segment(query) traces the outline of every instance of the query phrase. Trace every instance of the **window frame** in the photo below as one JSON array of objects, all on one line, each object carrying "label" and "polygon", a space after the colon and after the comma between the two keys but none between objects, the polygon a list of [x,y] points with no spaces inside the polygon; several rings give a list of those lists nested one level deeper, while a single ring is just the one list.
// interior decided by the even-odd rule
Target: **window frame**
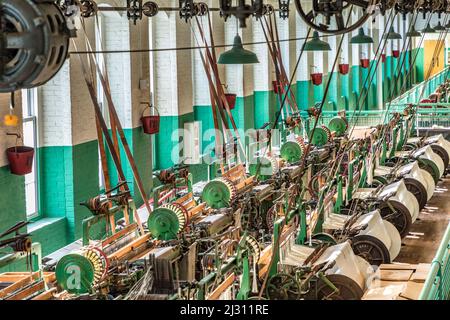
[{"label": "window frame", "polygon": [[[40,187],[39,182],[39,169],[38,146],[38,132],[39,134],[38,125],[38,93],[36,88],[32,89],[26,89],[21,92],[24,96],[22,99],[22,108],[26,108],[28,110],[22,110],[22,132],[24,131],[24,127],[26,123],[32,123],[33,133],[33,145],[29,147],[33,147],[35,152],[33,164],[32,173],[29,173],[34,175],[35,192],[34,198],[36,211],[32,213],[28,213],[27,207],[27,203],[26,187],[27,183],[24,181],[25,204],[26,212],[26,217],[28,221],[34,221],[40,219],[42,215],[40,208],[40,196],[39,191]],[[26,139],[22,136],[23,143]],[[21,134],[24,136],[24,132]]]}]

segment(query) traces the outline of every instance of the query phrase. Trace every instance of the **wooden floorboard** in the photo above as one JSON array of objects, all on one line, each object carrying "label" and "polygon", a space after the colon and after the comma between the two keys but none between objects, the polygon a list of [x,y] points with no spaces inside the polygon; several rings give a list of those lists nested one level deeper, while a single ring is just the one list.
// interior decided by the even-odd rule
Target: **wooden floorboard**
[{"label": "wooden floorboard", "polygon": [[397,262],[416,264],[419,263],[431,263],[440,244],[444,234],[450,221],[450,176],[439,182],[433,196],[419,215],[419,219],[413,224],[409,235],[403,240],[401,252],[395,260]]}]

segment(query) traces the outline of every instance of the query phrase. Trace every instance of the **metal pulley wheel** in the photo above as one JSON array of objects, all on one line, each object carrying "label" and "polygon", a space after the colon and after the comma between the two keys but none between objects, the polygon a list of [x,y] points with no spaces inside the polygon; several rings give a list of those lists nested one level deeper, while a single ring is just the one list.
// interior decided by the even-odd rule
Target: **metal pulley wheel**
[{"label": "metal pulley wheel", "polygon": [[381,204],[379,208],[381,216],[386,220],[392,223],[400,233],[401,239],[407,236],[411,227],[412,223],[412,218],[411,214],[407,208],[402,204],[396,201],[392,201],[388,200],[388,201]]},{"label": "metal pulley wheel", "polygon": [[206,202],[211,208],[216,209],[225,208],[229,207],[232,202],[236,196],[236,188],[229,179],[223,178],[217,178],[207,183],[203,190],[202,195],[202,200]]},{"label": "metal pulley wheel", "polygon": [[55,1],[18,0],[1,0],[0,5],[0,27],[2,31],[0,38],[0,92],[11,92],[21,89],[32,88],[46,83],[58,72],[64,63],[68,53],[70,32],[67,27],[65,17]]},{"label": "metal pulley wheel", "polygon": [[[249,171],[251,175],[255,175],[259,173],[258,179],[261,181],[264,181],[270,178],[279,171],[279,167],[277,159],[273,157],[267,156],[261,156],[256,159],[256,163],[253,163],[249,165]],[[258,166],[259,168],[259,172],[256,171],[258,171]]]},{"label": "metal pulley wheel", "polygon": [[336,136],[339,137],[343,136],[347,130],[348,128],[348,123],[346,119],[346,118],[338,116],[331,119],[328,125],[328,128],[333,132],[335,132]]},{"label": "metal pulley wheel", "polygon": [[[332,1],[312,0],[312,7],[310,11],[305,11],[305,6],[306,2],[302,0],[295,0],[295,4],[299,15],[304,20],[307,25],[316,30],[324,33],[333,34],[341,34],[350,32],[363,25],[372,13],[375,4],[380,1],[374,0],[363,0],[355,1],[349,0],[345,1]],[[347,26],[347,16],[343,13],[347,9],[347,15],[357,11],[358,7],[362,12],[359,19]]]},{"label": "metal pulley wheel", "polygon": [[148,228],[153,237],[160,240],[172,240],[177,238],[178,233],[182,231],[185,227],[186,223],[186,213],[182,209],[180,205],[172,204],[166,204],[159,207],[152,212],[149,216],[147,223]]},{"label": "metal pulley wheel", "polygon": [[384,243],[375,237],[368,235],[358,235],[352,238],[352,248],[355,254],[363,258],[372,265],[376,265],[379,266],[380,264],[391,263],[390,254]]},{"label": "metal pulley wheel", "polygon": [[89,247],[78,252],[71,253],[62,257],[57,263],[55,273],[56,279],[59,287],[68,292],[74,294],[83,294],[91,292],[92,288],[104,278],[108,270],[109,265],[107,257],[100,249],[93,247]]},{"label": "metal pulley wheel", "polygon": [[334,292],[334,291],[326,282],[321,279],[317,281],[315,293],[313,295],[309,295],[310,299],[321,300],[361,300],[363,295],[363,291],[357,283],[352,279],[346,276],[338,274],[332,274],[330,275],[326,275],[327,280],[331,282],[338,290],[338,292]]},{"label": "metal pulley wheel", "polygon": [[309,135],[310,137],[310,143],[315,146],[320,147],[325,145],[330,141],[331,137],[331,132],[326,126],[322,125],[321,127],[316,127],[315,131],[314,129],[314,133],[312,136],[312,130]]},{"label": "metal pulley wheel", "polygon": [[301,295],[301,286],[299,282],[291,275],[286,273],[279,273],[272,276],[269,280],[266,287],[266,295],[269,300],[298,300]]},{"label": "metal pulley wheel", "polygon": [[448,168],[449,164],[449,159],[450,161],[449,155],[445,149],[443,147],[436,144],[432,144],[430,145],[433,151],[434,152],[443,160],[445,169]]},{"label": "metal pulley wheel", "polygon": [[143,14],[148,17],[153,17],[157,15],[159,11],[159,7],[158,4],[153,1],[147,1],[149,2],[145,2],[142,6]]},{"label": "metal pulley wheel", "polygon": [[285,160],[289,163],[294,163],[300,161],[303,157],[305,155],[306,147],[303,141],[304,140],[300,138],[296,138],[298,139],[288,141],[283,144],[280,150],[280,154],[281,158]]},{"label": "metal pulley wheel", "polygon": [[261,253],[261,249],[259,244],[257,240],[253,237],[247,234],[245,237],[245,239],[243,239],[245,247],[248,249],[251,254],[255,262],[259,261]]},{"label": "metal pulley wheel", "polygon": [[426,188],[424,187],[422,183],[414,179],[410,178],[404,178],[404,180],[407,190],[413,194],[417,200],[418,201],[420,210],[422,210],[426,205],[428,199],[427,192]]}]

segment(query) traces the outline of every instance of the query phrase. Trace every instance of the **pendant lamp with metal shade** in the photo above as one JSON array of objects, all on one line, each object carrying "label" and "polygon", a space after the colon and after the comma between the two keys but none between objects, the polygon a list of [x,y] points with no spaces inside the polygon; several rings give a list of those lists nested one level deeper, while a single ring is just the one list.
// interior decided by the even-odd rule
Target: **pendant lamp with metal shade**
[{"label": "pendant lamp with metal shade", "polygon": [[446,29],[450,29],[450,20],[445,26]]},{"label": "pendant lamp with metal shade", "polygon": [[365,35],[363,27],[358,29],[358,34],[355,36],[351,38],[350,43],[353,44],[372,44],[373,42],[373,38],[367,35]]},{"label": "pendant lamp with metal shade", "polygon": [[426,27],[422,30],[420,31],[423,33],[435,33],[435,29],[431,27],[430,23],[428,23]]},{"label": "pendant lamp with metal shade", "polygon": [[313,36],[311,40],[306,42],[304,47],[304,51],[331,51],[331,49],[330,45],[326,42],[320,39],[318,31],[313,31]]},{"label": "pendant lamp with metal shade", "polygon": [[444,31],[447,29],[443,26],[442,26],[440,21],[439,21],[437,26],[434,27],[434,30],[437,31]]},{"label": "pendant lamp with metal shade", "polygon": [[395,32],[394,28],[395,27],[391,26],[388,33],[384,34],[383,37],[384,39],[389,40],[398,40],[402,39],[402,37],[399,33]]},{"label": "pendant lamp with metal shade", "polygon": [[406,33],[406,36],[410,38],[415,37],[421,37],[421,33],[420,32],[416,30],[414,26],[412,26],[412,29]]},{"label": "pendant lamp with metal shade", "polygon": [[233,46],[230,50],[223,52],[220,56],[218,60],[218,64],[254,64],[259,62],[257,55],[253,52],[249,50],[244,49],[241,38],[239,34],[237,34],[234,39]]}]

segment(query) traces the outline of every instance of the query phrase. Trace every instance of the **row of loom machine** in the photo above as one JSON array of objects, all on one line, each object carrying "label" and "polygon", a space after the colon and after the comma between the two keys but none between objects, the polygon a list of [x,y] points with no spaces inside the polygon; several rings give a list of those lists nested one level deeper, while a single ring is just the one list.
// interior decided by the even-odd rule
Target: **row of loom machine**
[{"label": "row of loom machine", "polygon": [[[93,215],[82,222],[83,238],[45,258],[42,269],[24,284],[13,283],[0,288],[0,299],[62,299],[152,300],[283,299],[360,299],[370,284],[370,280],[379,265],[392,262],[400,252],[401,242],[434,192],[437,184],[449,168],[450,144],[442,135],[423,138],[414,136],[415,112],[413,107],[408,107],[401,113],[391,113],[386,124],[364,128],[361,134],[354,133],[362,128],[350,126],[344,112],[332,119],[327,126],[317,126],[309,141],[301,134],[302,120],[291,116],[284,121],[285,132],[278,147],[262,148],[255,153],[255,161],[248,165],[230,160],[218,170],[219,176],[211,180],[194,184],[187,168],[179,166],[158,173],[162,184],[153,191],[151,214],[136,208],[129,192],[121,185],[82,204],[90,209]],[[106,230],[106,234],[96,238],[97,232]]]}]

